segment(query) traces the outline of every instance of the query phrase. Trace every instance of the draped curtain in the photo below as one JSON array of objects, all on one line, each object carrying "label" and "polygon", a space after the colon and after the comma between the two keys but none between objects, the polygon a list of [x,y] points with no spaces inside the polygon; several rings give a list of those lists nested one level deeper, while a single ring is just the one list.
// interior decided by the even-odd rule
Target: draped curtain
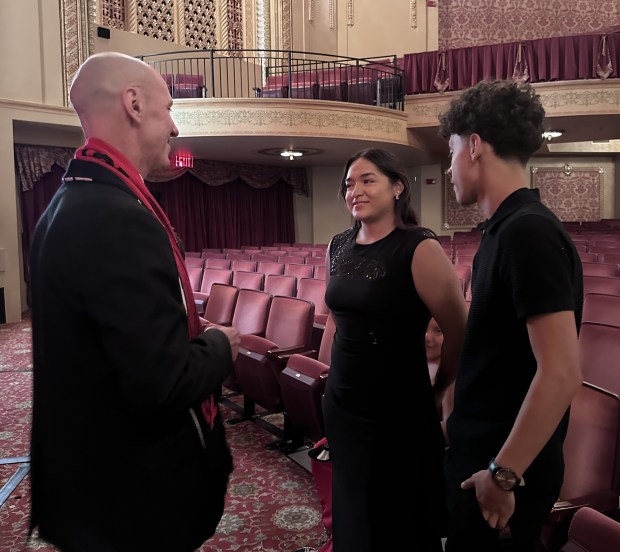
[{"label": "draped curtain", "polygon": [[[238,247],[242,245],[269,245],[275,242],[295,242],[295,234],[293,193],[309,193],[304,169],[248,165],[196,160],[194,169],[170,169],[152,177],[156,180],[147,182],[178,232],[187,250],[198,251],[206,247]],[[75,152],[74,148],[35,146],[15,144],[15,159],[21,183],[22,240],[26,280],[30,244],[37,221],[60,186],[64,172]]]},{"label": "draped curtain", "polygon": [[268,188],[258,189],[250,187],[240,178],[223,186],[207,186],[189,171],[172,181],[159,183],[147,182],[149,186],[181,238],[186,251],[199,251],[207,246],[213,248],[270,245],[276,242],[295,242],[293,194],[293,188],[281,179]]},{"label": "draped curtain", "polygon": [[405,94],[434,93],[449,90],[462,90],[483,80],[498,79],[512,79],[531,82],[564,81],[570,80],[620,78],[620,32],[603,35],[584,35],[549,38],[517,42],[408,54],[404,55],[405,83]]}]

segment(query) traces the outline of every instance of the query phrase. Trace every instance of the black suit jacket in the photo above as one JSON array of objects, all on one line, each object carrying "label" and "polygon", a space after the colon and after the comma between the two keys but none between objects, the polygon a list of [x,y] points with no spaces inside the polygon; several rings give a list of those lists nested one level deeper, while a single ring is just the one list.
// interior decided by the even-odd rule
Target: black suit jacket
[{"label": "black suit jacket", "polygon": [[64,182],[41,218],[35,231],[30,256],[34,370],[32,453],[32,526],[39,526],[40,535],[65,550],[96,552],[145,550],[179,552],[192,550],[212,535],[222,515],[224,496],[232,463],[219,415],[213,430],[199,424],[201,409],[190,410],[219,389],[222,381],[232,370],[231,348],[224,333],[213,329],[190,341],[178,272],[169,240],[161,224],[113,173],[90,162],[72,160]]}]

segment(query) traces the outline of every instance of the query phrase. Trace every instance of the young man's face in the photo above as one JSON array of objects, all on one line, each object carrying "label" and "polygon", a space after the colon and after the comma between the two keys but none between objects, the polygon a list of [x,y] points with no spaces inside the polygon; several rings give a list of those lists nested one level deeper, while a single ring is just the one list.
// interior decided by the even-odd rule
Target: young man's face
[{"label": "young man's face", "polygon": [[471,159],[470,144],[470,138],[452,134],[449,140],[451,163],[448,173],[451,178],[457,202],[463,206],[476,203],[477,199],[476,192],[474,186],[475,183],[472,171],[473,164]]}]

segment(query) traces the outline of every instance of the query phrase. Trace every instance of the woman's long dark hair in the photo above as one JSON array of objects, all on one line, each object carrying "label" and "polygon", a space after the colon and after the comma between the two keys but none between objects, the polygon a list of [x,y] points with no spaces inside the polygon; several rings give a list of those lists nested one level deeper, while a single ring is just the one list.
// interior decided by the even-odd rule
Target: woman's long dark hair
[{"label": "woman's long dark hair", "polygon": [[[417,218],[413,209],[410,205],[410,193],[411,187],[403,166],[397,157],[393,154],[385,150],[374,148],[370,148],[358,152],[349,158],[346,163],[343,176],[341,183],[340,194],[344,200],[346,193],[346,179],[350,166],[357,160],[362,158],[367,160],[375,165],[381,173],[388,177],[391,184],[396,184],[399,180],[403,186],[403,190],[399,195],[399,199],[395,201],[394,211],[396,219],[396,227],[405,228],[418,225]],[[359,226],[360,222],[355,220],[355,226]]]}]

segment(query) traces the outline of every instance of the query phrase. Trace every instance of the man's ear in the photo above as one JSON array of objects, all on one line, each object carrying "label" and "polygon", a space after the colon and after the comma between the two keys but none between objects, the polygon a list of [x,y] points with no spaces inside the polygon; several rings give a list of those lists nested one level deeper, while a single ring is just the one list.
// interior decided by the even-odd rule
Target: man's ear
[{"label": "man's ear", "polygon": [[123,106],[129,118],[137,123],[140,122],[143,108],[142,101],[136,88],[132,87],[128,87],[123,91],[122,98]]},{"label": "man's ear", "polygon": [[472,133],[469,138],[469,152],[472,162],[476,160],[481,155],[482,151],[482,139],[478,133]]}]

